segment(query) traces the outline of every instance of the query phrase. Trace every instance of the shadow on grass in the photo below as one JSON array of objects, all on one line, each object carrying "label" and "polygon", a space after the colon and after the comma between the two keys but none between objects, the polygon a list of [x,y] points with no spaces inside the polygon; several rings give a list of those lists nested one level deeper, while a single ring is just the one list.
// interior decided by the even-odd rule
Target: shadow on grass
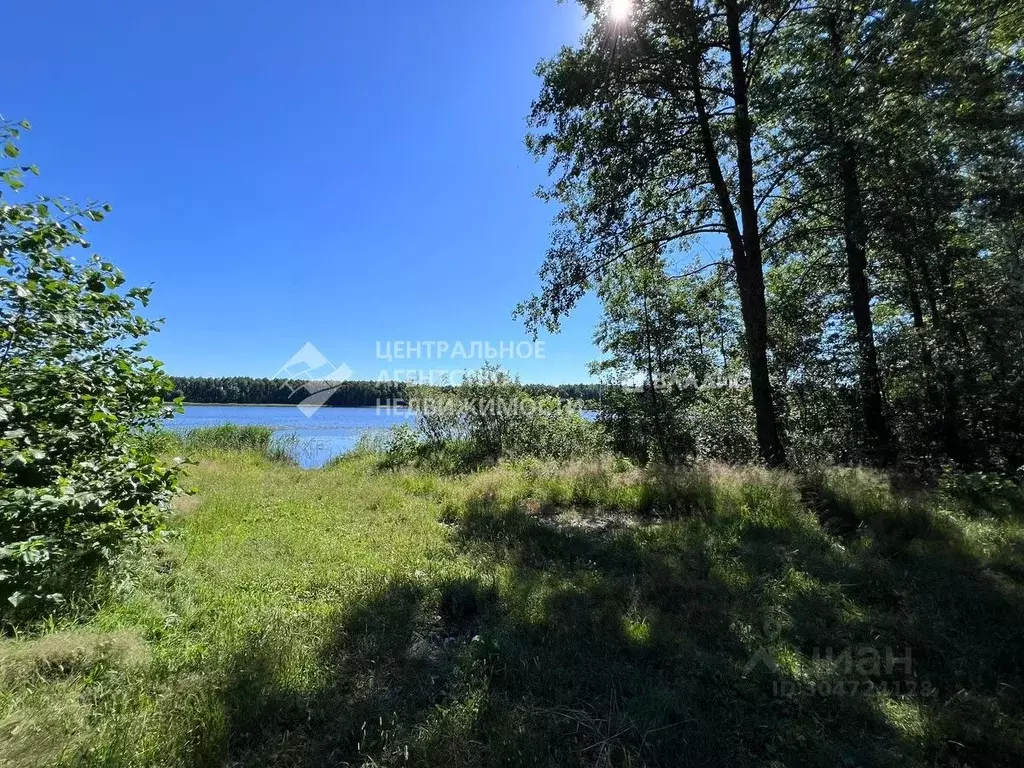
[{"label": "shadow on grass", "polygon": [[676,766],[681,765],[1017,766],[1023,764],[1024,606],[1020,581],[972,555],[959,533],[912,499],[882,494],[860,503],[842,488],[811,478],[805,488],[744,496],[734,506],[658,524],[595,530],[560,523],[484,497],[471,498],[452,528],[453,543],[477,569],[475,578],[401,581],[383,587],[337,618],[336,632],[318,662],[324,677],[304,692],[279,684],[287,660],[267,642],[255,641],[237,659],[224,694],[226,739],[219,757],[230,765]]},{"label": "shadow on grass", "polygon": [[[452,602],[448,614],[442,614],[429,586],[401,581],[379,589],[338,617],[334,632],[316,662],[321,673],[308,690],[283,682],[291,662],[287,649],[275,644],[274,639],[252,637],[246,648],[236,655],[223,694],[226,743],[218,746],[222,753],[208,759],[209,764],[304,766],[350,765],[404,759],[407,742],[400,738],[411,724],[421,723],[446,696],[456,677],[454,668],[474,635],[473,624],[478,608]],[[476,593],[470,590],[465,601],[475,599]],[[458,587],[452,584],[451,592],[458,595]]]}]

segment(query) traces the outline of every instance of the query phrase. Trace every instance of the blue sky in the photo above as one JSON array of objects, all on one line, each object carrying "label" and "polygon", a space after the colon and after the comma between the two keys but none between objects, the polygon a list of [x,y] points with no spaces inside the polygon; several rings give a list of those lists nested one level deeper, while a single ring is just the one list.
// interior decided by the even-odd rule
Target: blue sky
[{"label": "blue sky", "polygon": [[[547,245],[553,209],[532,196],[547,174],[524,150],[525,118],[540,86],[533,67],[581,34],[584,25],[577,5],[547,0],[467,0],[257,3],[232,0],[149,3],[110,2],[85,5],[63,1],[10,4],[5,10],[5,45],[12,76],[6,79],[0,113],[34,123],[23,142],[23,160],[40,165],[43,175],[28,191],[111,202],[115,213],[90,233],[94,248],[123,268],[132,284],[155,284],[153,311],[167,322],[150,347],[173,374],[271,376],[307,341],[335,364],[347,363],[356,378],[372,379],[393,368],[463,368],[467,361],[378,360],[377,341],[519,341],[528,337],[511,309],[538,287],[536,273]],[[586,364],[598,355],[590,340],[598,309],[591,298],[577,310],[557,336],[543,336],[546,357],[510,363],[526,382],[586,381]]]}]

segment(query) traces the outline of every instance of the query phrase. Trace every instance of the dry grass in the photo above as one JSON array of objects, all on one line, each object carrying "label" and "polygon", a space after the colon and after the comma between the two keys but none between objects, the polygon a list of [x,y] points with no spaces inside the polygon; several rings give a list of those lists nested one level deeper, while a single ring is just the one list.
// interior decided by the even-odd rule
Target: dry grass
[{"label": "dry grass", "polygon": [[124,630],[108,632],[88,631],[59,631],[29,639],[0,641],[0,679],[8,687],[31,684],[39,679],[46,680],[80,678],[106,668],[128,669],[142,666],[149,660],[149,649],[135,630]]},{"label": "dry grass", "polygon": [[151,659],[150,650],[136,630],[101,631],[91,630],[53,631],[35,638],[0,641],[0,683],[2,690],[3,715],[0,721],[0,766],[37,767],[55,765],[80,752],[91,736],[90,720],[97,715],[87,696],[82,696],[82,691],[102,685],[108,686],[144,674]]}]

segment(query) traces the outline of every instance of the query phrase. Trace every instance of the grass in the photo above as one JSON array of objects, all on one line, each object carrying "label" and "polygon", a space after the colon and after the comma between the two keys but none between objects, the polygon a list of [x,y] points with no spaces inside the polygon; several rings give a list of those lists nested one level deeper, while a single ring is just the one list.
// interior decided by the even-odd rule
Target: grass
[{"label": "grass", "polygon": [[193,428],[179,431],[161,430],[147,436],[150,449],[160,453],[183,452],[190,456],[201,457],[220,452],[233,452],[257,455],[276,462],[294,463],[293,454],[298,442],[296,436],[275,436],[275,430],[269,426],[224,424],[218,426]]},{"label": "grass", "polygon": [[185,499],[170,525],[176,535],[113,573],[94,606],[0,645],[0,766],[406,766],[672,766],[678,765],[1017,766],[1024,760],[1024,508],[1018,487],[998,478],[947,478],[939,489],[921,489],[863,470],[828,470],[801,476],[712,466],[682,471],[643,470],[613,459],[559,466],[530,462],[459,476],[378,471],[367,454],[309,472],[256,453],[209,449],[192,470],[198,495]]}]

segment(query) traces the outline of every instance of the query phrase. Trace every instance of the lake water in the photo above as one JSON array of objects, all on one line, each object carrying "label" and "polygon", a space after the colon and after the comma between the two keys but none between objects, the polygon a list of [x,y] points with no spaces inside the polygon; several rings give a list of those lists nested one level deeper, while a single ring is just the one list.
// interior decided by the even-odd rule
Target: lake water
[{"label": "lake water", "polygon": [[309,417],[293,406],[187,405],[183,414],[177,414],[170,424],[171,429],[179,430],[228,424],[243,425],[263,425],[275,428],[277,440],[297,436],[298,444],[293,456],[304,468],[320,467],[331,459],[349,451],[355,446],[361,434],[367,431],[382,430],[412,420],[410,412],[383,408],[321,408]]}]

